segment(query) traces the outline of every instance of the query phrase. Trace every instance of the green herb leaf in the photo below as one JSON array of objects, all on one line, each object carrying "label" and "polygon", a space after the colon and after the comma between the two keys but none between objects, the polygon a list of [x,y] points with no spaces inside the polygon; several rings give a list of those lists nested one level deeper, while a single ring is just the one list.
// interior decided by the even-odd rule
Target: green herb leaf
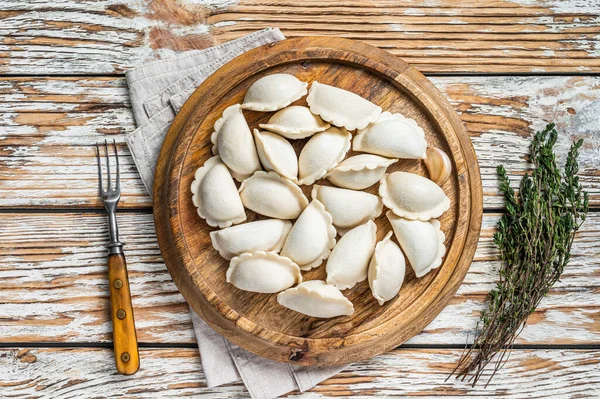
[{"label": "green herb leaf", "polygon": [[534,166],[533,171],[524,175],[520,183],[519,200],[511,186],[504,166],[498,165],[499,187],[505,198],[506,212],[498,222],[498,230],[494,235],[494,242],[500,253],[501,267],[499,271],[500,281],[489,294],[489,308],[482,312],[477,326],[474,344],[462,355],[453,374],[464,380],[469,376],[473,386],[478,382],[489,364],[495,360],[488,382],[505,363],[515,340],[525,325],[529,315],[533,313],[550,288],[560,277],[570,258],[570,252],[575,234],[585,219],[588,212],[588,195],[582,188],[576,175],[579,170],[577,159],[583,143],[582,139],[571,145],[562,175],[556,164],[556,158],[553,148],[559,136],[554,124],[548,124],[544,130],[536,133],[531,144],[530,159]]}]

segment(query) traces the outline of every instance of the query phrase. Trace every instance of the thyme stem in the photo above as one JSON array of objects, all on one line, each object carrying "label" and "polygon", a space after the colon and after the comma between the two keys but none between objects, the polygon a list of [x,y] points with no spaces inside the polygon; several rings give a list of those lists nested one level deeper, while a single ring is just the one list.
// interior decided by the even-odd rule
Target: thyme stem
[{"label": "thyme stem", "polygon": [[579,183],[577,159],[583,140],[573,143],[568,154],[563,173],[558,169],[553,149],[558,137],[554,124],[548,124],[544,130],[537,132],[532,141],[530,155],[534,168],[532,172],[524,175],[520,184],[519,201],[511,186],[503,165],[497,167],[500,183],[500,190],[505,198],[506,212],[498,222],[498,230],[494,235],[494,243],[499,248],[501,264],[498,285],[488,294],[489,308],[482,312],[476,330],[474,344],[462,354],[452,374],[464,381],[468,377],[474,387],[479,381],[488,365],[495,360],[493,369],[485,386],[507,362],[514,342],[526,324],[527,318],[531,315],[552,286],[560,277],[570,259],[570,252],[576,232],[584,221],[588,212],[588,195]]}]

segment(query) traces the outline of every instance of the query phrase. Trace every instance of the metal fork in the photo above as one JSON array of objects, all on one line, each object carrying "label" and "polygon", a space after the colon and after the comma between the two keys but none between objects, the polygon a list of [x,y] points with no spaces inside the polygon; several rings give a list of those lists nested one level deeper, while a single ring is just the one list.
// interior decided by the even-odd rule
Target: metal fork
[{"label": "metal fork", "polygon": [[129,283],[125,257],[123,251],[123,244],[119,241],[116,211],[121,194],[120,187],[120,178],[119,161],[116,144],[113,139],[113,146],[116,165],[116,183],[113,187],[111,175],[109,152],[109,146],[106,140],[104,146],[106,160],[107,182],[107,190],[104,189],[100,145],[96,144],[96,154],[98,167],[99,187],[100,197],[108,214],[110,241],[108,245],[108,272],[110,292],[111,314],[113,325],[114,350],[116,366],[119,373],[126,375],[134,374],[139,368],[139,355]]}]

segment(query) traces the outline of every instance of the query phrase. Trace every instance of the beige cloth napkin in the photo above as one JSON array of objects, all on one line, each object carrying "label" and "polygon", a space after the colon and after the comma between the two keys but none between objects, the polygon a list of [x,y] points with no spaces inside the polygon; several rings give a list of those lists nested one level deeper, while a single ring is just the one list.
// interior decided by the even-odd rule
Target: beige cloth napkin
[{"label": "beige cloth napkin", "polygon": [[[127,143],[146,189],[152,194],[155,166],[164,138],[172,121],[187,99],[200,84],[221,66],[242,53],[259,46],[285,39],[279,29],[269,28],[208,49],[190,51],[172,58],[147,63],[128,72],[126,76],[129,87],[131,103],[137,128],[126,136]],[[274,398],[294,390],[304,391],[341,371],[344,367],[303,367],[272,361],[253,354],[231,343],[209,327],[196,313],[192,311],[192,319],[201,355],[201,359],[208,386],[213,387],[238,381],[242,379],[253,399],[267,399]]]}]

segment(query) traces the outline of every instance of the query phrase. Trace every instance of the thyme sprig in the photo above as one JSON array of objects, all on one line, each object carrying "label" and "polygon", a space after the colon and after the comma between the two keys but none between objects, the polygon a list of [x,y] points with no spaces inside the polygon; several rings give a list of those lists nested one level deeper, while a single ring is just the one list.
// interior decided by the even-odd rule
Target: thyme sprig
[{"label": "thyme sprig", "polygon": [[482,312],[476,330],[474,344],[463,353],[453,374],[464,381],[468,377],[474,386],[484,374],[487,365],[496,359],[487,384],[508,360],[515,340],[526,324],[528,316],[533,313],[550,288],[560,277],[570,258],[570,252],[575,234],[585,220],[588,210],[588,194],[584,192],[577,176],[579,170],[577,160],[583,140],[572,143],[562,175],[557,165],[553,149],[558,137],[554,124],[548,124],[545,129],[536,133],[531,144],[530,159],[534,166],[533,171],[522,178],[518,199],[510,184],[505,168],[501,164],[497,167],[500,183],[500,190],[505,198],[506,212],[498,222],[498,230],[494,236],[494,242],[499,249],[501,264],[498,284],[489,294],[489,308]]}]

